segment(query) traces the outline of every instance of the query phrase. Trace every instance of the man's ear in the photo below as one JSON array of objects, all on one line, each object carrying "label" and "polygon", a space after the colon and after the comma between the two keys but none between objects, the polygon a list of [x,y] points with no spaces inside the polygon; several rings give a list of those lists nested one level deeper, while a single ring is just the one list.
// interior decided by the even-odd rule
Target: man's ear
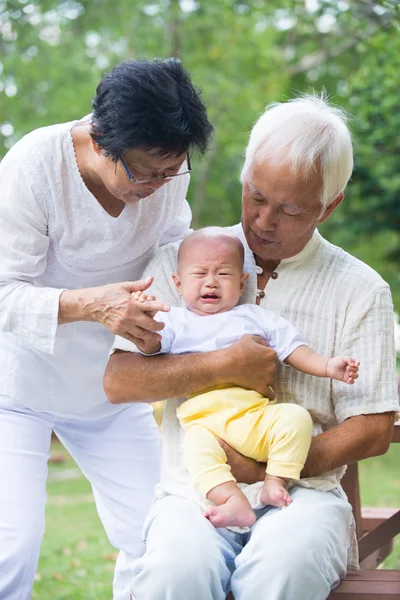
[{"label": "man's ear", "polygon": [[172,273],[172,278],[174,282],[176,288],[179,293],[181,293],[181,282],[180,278],[178,274],[174,273],[173,275]]},{"label": "man's ear", "polygon": [[328,218],[336,208],[340,205],[344,198],[344,194],[342,191],[329,205],[318,219],[318,224],[322,223],[328,219]]},{"label": "man's ear", "polygon": [[246,272],[244,272],[241,277],[240,284],[240,293],[242,293],[244,289],[245,285],[246,282],[249,276],[250,275]]}]

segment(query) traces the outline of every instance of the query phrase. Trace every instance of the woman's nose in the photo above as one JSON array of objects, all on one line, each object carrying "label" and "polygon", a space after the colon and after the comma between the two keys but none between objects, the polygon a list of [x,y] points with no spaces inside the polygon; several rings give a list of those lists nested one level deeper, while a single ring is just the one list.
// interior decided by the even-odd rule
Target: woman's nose
[{"label": "woman's nose", "polygon": [[146,186],[150,188],[153,192],[157,190],[170,181],[170,179],[159,177],[161,178],[151,180],[146,183]]}]

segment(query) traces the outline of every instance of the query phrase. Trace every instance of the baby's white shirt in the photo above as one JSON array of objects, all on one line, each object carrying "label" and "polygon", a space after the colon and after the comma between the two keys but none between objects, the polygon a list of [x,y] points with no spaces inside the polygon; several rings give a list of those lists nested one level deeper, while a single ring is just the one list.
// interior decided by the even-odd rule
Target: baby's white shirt
[{"label": "baby's white shirt", "polygon": [[249,334],[262,336],[277,353],[279,359],[282,363],[298,346],[307,345],[306,339],[293,325],[273,311],[264,309],[257,305],[239,305],[228,311],[210,315],[199,315],[187,309],[180,307],[171,307],[170,312],[157,314],[156,319],[165,323],[164,329],[160,332],[162,337],[162,353],[180,354],[191,352],[207,352],[228,347],[245,335]]}]

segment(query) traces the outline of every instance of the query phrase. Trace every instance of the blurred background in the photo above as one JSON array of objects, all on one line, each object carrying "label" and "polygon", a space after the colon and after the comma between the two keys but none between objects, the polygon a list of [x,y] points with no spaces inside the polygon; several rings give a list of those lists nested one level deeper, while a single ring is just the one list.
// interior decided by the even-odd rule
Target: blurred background
[{"label": "blurred background", "polygon": [[[395,307],[400,313],[400,8],[398,0],[137,0],[0,0],[0,159],[23,134],[38,127],[79,118],[91,111],[91,98],[102,74],[124,59],[179,56],[202,92],[216,132],[212,147],[202,160],[193,158],[193,174],[188,196],[192,209],[194,227],[210,224],[231,225],[239,220],[241,191],[239,176],[243,160],[243,151],[252,125],[269,102],[286,100],[302,92],[325,90],[332,101],[348,110],[355,149],[355,170],[344,202],[320,230],[327,238],[371,265],[391,284]],[[33,598],[110,598],[114,554],[105,538],[95,513],[89,486],[67,456],[61,466],[52,465],[49,486],[48,531],[45,538]],[[363,463],[364,504],[397,505],[400,483],[397,478],[399,453],[392,448],[387,456]],[[400,568],[400,547],[389,561],[389,566]]]},{"label": "blurred background", "polygon": [[244,148],[252,125],[269,102],[285,100],[302,92],[325,89],[331,100],[349,112],[354,140],[356,165],[346,200],[321,229],[322,233],[378,270],[391,286],[396,307],[400,312],[400,201],[400,9],[398,0],[236,0],[79,0],[0,0],[0,158],[14,142],[27,132],[41,126],[80,118],[91,111],[91,100],[102,73],[127,58],[179,56],[200,88],[217,132],[212,147],[202,161],[195,161],[188,198],[193,210],[194,227],[210,224],[230,225],[239,220],[241,191],[239,180]]}]

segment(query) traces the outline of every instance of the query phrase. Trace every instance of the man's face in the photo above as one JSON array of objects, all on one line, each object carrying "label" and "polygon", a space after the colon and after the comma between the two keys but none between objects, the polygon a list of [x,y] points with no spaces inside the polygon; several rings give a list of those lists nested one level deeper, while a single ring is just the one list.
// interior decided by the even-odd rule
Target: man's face
[{"label": "man's face", "polygon": [[285,258],[289,258],[299,253],[310,240],[317,225],[325,220],[342,199],[342,194],[321,214],[321,205],[320,200],[322,185],[321,175],[316,171],[305,180],[299,173],[294,174],[288,164],[282,164],[276,159],[267,159],[249,169],[244,179],[242,195],[242,223],[245,235],[250,248],[261,261],[278,261]]}]

